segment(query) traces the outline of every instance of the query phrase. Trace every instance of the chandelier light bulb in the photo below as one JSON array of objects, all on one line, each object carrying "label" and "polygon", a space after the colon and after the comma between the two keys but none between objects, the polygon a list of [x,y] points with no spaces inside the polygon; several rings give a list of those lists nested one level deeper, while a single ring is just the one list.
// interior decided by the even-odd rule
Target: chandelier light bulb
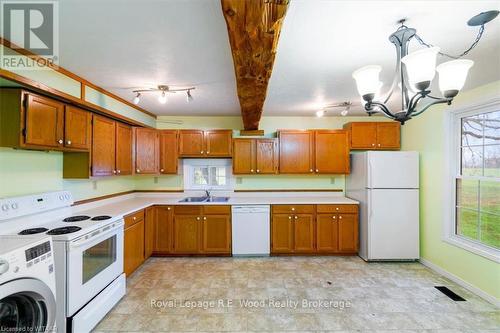
[{"label": "chandelier light bulb", "polygon": [[381,66],[375,65],[363,66],[365,67],[360,68],[352,73],[352,77],[355,79],[357,87],[359,93],[362,97],[367,96],[371,96],[372,100],[376,94],[377,95],[383,83],[379,79],[379,75],[381,71]]},{"label": "chandelier light bulb", "polygon": [[316,117],[323,117],[325,114],[325,110],[321,109],[320,111],[319,109],[316,113]]},{"label": "chandelier light bulb", "polygon": [[408,79],[411,86],[415,87],[417,91],[422,90],[426,90],[429,86],[435,75],[436,69],[436,59],[440,49],[439,47],[431,47],[418,50],[407,55],[401,59],[402,62],[405,66],[408,75]]},{"label": "chandelier light bulb", "polygon": [[134,97],[133,102],[135,105],[138,105],[140,101],[140,93],[136,93],[138,94]]},{"label": "chandelier light bulb", "polygon": [[446,97],[454,97],[463,87],[468,74],[469,70],[473,65],[475,63],[471,60],[463,59],[458,59],[445,62],[437,66],[436,70],[439,74],[439,87],[442,93]]},{"label": "chandelier light bulb", "polygon": [[190,90],[187,91],[187,95],[186,99],[188,103],[192,102],[194,99],[190,92]]},{"label": "chandelier light bulb", "polygon": [[162,104],[166,104],[167,102],[167,97],[165,91],[162,91],[161,95],[159,96],[158,101]]}]

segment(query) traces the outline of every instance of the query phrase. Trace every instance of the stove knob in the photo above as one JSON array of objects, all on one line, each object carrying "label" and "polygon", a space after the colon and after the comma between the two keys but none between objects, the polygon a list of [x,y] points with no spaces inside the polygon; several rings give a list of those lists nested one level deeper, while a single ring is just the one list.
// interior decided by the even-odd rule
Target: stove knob
[{"label": "stove knob", "polygon": [[15,266],[13,270],[14,273],[18,273],[19,271],[19,267],[17,266]]},{"label": "stove knob", "polygon": [[9,270],[9,263],[4,259],[0,259],[0,275],[4,274],[5,273]]},{"label": "stove knob", "polygon": [[63,201],[64,200],[64,196],[62,195],[60,195],[59,198],[59,200]]},{"label": "stove knob", "polygon": [[7,211],[9,208],[10,207],[6,204],[3,204],[1,207],[3,211]]},{"label": "stove knob", "polygon": [[69,200],[70,198],[69,194],[65,194],[64,197],[66,200]]},{"label": "stove knob", "polygon": [[17,203],[13,203],[11,206],[12,209],[17,209],[18,208],[18,204]]}]

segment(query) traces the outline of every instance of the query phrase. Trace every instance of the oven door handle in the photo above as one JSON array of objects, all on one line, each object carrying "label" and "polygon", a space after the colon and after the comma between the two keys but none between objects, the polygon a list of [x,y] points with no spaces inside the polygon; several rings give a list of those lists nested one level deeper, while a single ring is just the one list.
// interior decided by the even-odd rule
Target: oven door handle
[{"label": "oven door handle", "polygon": [[73,248],[77,248],[89,243],[94,240],[106,238],[108,235],[116,233],[117,230],[122,229],[123,231],[123,222],[105,231],[100,230],[99,234],[95,231],[92,233],[97,233],[85,239],[85,236],[82,236],[81,238],[74,241],[70,242],[70,247]]}]

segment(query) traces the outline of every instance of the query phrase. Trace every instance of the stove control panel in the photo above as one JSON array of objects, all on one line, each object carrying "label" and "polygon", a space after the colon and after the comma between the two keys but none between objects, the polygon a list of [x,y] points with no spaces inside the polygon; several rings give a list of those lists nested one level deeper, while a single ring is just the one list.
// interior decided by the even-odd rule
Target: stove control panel
[{"label": "stove control panel", "polygon": [[0,199],[0,221],[14,218],[47,211],[49,210],[71,206],[74,202],[70,191],[58,191],[56,192],[51,192],[32,195],[7,198]]}]

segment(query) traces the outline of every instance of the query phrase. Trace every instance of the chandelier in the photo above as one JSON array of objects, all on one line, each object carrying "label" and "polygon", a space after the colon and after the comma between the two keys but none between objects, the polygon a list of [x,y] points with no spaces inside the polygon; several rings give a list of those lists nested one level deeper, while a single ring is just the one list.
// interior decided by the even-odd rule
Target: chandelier
[{"label": "chandelier", "polygon": [[194,99],[190,92],[196,88],[194,87],[176,89],[172,89],[166,85],[158,85],[157,88],[143,89],[134,90],[133,93],[137,94],[136,95],[133,100],[133,104],[139,104],[142,93],[150,93],[154,92],[159,93],[158,100],[161,104],[167,103],[167,93],[186,92],[186,100],[189,104]]},{"label": "chandelier", "polygon": [[[407,27],[404,19],[399,21],[401,25],[395,32],[390,35],[389,40],[396,48],[397,63],[393,82],[383,102],[376,100],[383,83],[379,79],[379,75],[382,70],[381,66],[375,65],[366,66],[354,71],[352,75],[356,82],[357,89],[362,98],[365,110],[369,116],[375,113],[381,113],[385,116],[403,124],[410,119],[421,114],[433,105],[445,103],[450,105],[453,99],[464,86],[469,69],[474,65],[473,60],[460,59],[471,51],[481,39],[484,31],[484,25],[495,18],[499,12],[495,10],[477,14],[466,23],[470,26],[480,26],[477,37],[470,47],[460,55],[455,56],[440,52],[440,48],[426,43],[416,34],[416,29]],[[401,110],[392,113],[386,104],[398,86],[401,91]],[[439,88],[443,96],[438,98],[431,94],[430,86],[437,70],[439,77]],[[414,38],[426,48],[408,54],[408,44]],[[436,66],[437,54],[453,59]],[[420,106],[424,100],[431,100],[424,105]]]}]

